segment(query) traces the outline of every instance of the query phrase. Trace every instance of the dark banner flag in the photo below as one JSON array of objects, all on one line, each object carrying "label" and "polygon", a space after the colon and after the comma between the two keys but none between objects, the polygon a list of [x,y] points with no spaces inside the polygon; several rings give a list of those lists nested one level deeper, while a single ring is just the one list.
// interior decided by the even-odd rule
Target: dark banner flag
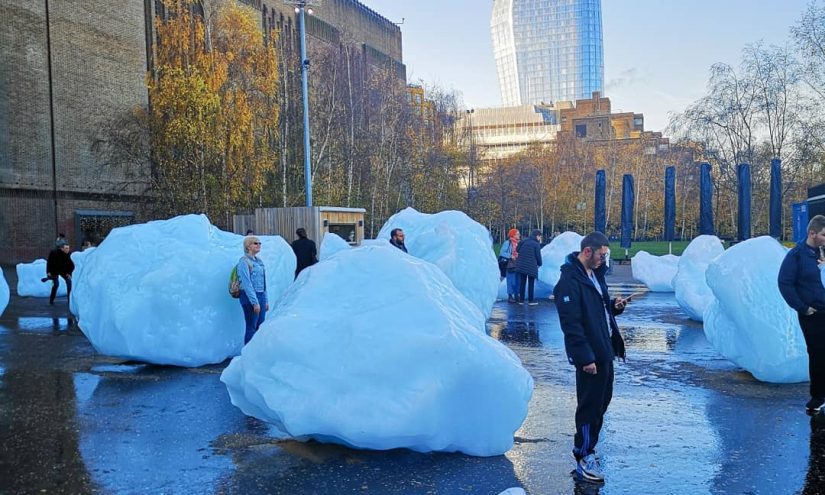
[{"label": "dark banner flag", "polygon": [[631,174],[624,174],[623,178],[622,195],[621,226],[621,247],[626,248],[631,248],[631,240],[633,228],[634,207],[635,197],[633,177]]},{"label": "dark banner flag", "polygon": [[751,172],[749,164],[744,163],[737,166],[738,216],[737,237],[740,242],[749,239],[751,236]]},{"label": "dark banner flag", "polygon": [[602,233],[606,233],[606,214],[605,207],[606,187],[605,170],[597,170],[595,184],[595,195],[594,230]]},{"label": "dark banner flag", "polygon": [[675,209],[676,205],[675,194],[675,167],[670,166],[666,168],[665,178],[664,215],[664,240],[669,242],[674,240],[675,220]]},{"label": "dark banner flag", "polygon": [[711,167],[708,163],[701,164],[700,189],[700,206],[699,231],[700,235],[715,235],[713,223],[712,196]]},{"label": "dark banner flag", "polygon": [[781,174],[781,160],[774,158],[771,162],[770,202],[769,214],[770,236],[779,239],[781,236],[782,210],[781,199],[782,181]]}]

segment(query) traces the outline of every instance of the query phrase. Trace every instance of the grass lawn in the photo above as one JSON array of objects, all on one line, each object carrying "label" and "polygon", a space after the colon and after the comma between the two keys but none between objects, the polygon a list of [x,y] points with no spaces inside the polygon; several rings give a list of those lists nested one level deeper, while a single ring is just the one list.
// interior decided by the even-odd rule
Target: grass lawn
[{"label": "grass lawn", "polygon": [[[631,246],[628,250],[628,256],[632,258],[638,251],[645,251],[652,255],[659,256],[669,254],[668,247],[669,243],[661,241],[641,241],[637,242],[632,242]],[[624,248],[621,247],[619,242],[611,242],[610,247],[611,253],[611,257],[615,259],[624,257]],[[680,256],[689,243],[689,241],[672,241],[672,254]]]},{"label": "grass lawn", "polygon": [[[656,241],[641,241],[637,242],[632,242],[627,255],[632,258],[637,252],[643,250],[652,255],[659,256],[668,254],[668,242]],[[620,242],[611,242],[610,247],[611,253],[611,257],[615,259],[624,258],[624,248],[620,247]],[[674,241],[672,244],[672,254],[680,256],[689,243],[689,241]],[[496,244],[494,247],[496,254],[500,251],[500,245]]]}]

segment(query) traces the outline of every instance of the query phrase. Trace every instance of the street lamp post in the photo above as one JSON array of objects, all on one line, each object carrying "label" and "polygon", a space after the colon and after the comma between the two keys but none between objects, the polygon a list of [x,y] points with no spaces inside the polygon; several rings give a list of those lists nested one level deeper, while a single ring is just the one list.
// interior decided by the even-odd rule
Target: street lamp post
[{"label": "street lamp post", "polygon": [[474,132],[472,120],[474,109],[466,109],[467,121],[467,126],[469,130],[468,136],[469,142],[468,176],[467,201],[468,214],[472,214],[472,203],[474,202],[477,192],[475,185],[475,153]]},{"label": "street lamp post", "polygon": [[312,202],[311,148],[310,145],[310,137],[308,79],[309,60],[307,56],[306,45],[306,13],[312,14],[312,10],[311,6],[317,3],[315,0],[285,0],[286,4],[295,5],[295,12],[298,16],[300,37],[300,48],[302,85],[303,117],[304,165],[306,196],[306,206],[311,208]]}]

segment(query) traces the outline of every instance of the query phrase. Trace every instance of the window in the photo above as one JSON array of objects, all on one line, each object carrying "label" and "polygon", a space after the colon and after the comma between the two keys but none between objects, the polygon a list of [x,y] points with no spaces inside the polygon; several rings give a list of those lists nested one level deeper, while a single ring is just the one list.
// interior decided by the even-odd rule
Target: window
[{"label": "window", "polygon": [[342,238],[350,244],[357,244],[356,231],[357,231],[356,224],[330,224],[328,227],[328,231],[337,235]]},{"label": "window", "polygon": [[581,138],[585,138],[587,135],[587,129],[586,124],[577,124],[575,127],[576,137]]}]

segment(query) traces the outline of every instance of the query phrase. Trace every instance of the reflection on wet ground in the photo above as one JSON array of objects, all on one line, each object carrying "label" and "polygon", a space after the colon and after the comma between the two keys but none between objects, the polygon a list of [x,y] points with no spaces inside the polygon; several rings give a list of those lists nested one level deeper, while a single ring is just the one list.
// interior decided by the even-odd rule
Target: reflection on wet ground
[{"label": "reflection on wet ground", "polygon": [[544,300],[536,307],[497,303],[487,332],[514,350],[536,381],[527,418],[507,456],[476,458],[458,454],[423,454],[402,450],[380,452],[355,450],[339,446],[279,440],[265,423],[245,416],[232,405],[218,377],[225,364],[192,369],[148,365],[97,356],[73,321],[61,314],[39,314],[33,317],[8,312],[0,318],[0,493],[281,493],[496,494],[509,487],[522,486],[529,494],[752,493],[825,493],[825,419],[804,416],[807,385],[763,385],[716,354],[704,338],[701,325],[684,317],[670,294],[649,293],[637,299],[621,318],[628,346],[628,361],[616,366],[616,391],[606,419],[604,438],[599,447],[608,482],[602,487],[575,483],[570,474],[573,464],[570,452],[575,404],[573,367],[568,366],[554,305]]}]

